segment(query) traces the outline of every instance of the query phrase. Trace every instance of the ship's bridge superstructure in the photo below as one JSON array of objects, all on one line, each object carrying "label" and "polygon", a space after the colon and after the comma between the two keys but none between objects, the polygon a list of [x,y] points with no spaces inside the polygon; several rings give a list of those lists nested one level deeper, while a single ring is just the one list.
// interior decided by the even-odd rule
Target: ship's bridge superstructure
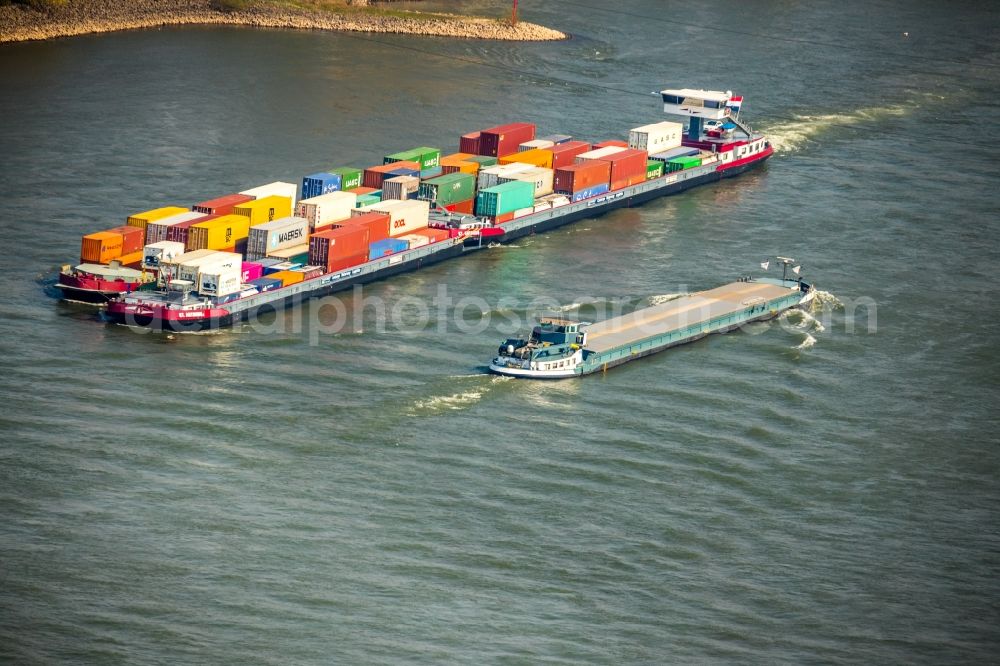
[{"label": "ship's bridge superstructure", "polygon": [[660,91],[663,102],[663,110],[666,114],[689,117],[687,137],[693,141],[701,140],[705,121],[721,121],[731,123],[745,132],[748,138],[752,135],[749,129],[738,121],[738,113],[733,113],[733,108],[738,109],[743,97],[737,97],[730,91],[716,91],[685,89],[668,89]]}]

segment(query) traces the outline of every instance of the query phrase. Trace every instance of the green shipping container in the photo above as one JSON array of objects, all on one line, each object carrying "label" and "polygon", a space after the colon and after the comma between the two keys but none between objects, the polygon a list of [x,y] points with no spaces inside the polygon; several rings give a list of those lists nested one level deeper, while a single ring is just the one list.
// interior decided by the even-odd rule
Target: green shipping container
[{"label": "green shipping container", "polygon": [[425,147],[419,147],[413,149],[399,152],[385,156],[383,164],[390,164],[399,161],[408,161],[417,162],[420,166],[421,171],[429,170],[439,166],[441,151],[440,149]]},{"label": "green shipping container", "polygon": [[673,158],[667,161],[667,167],[670,172],[681,170],[701,165],[701,157],[686,156],[682,157]]},{"label": "green shipping container", "polygon": [[340,167],[329,169],[328,173],[340,175],[342,179],[341,190],[345,191],[354,189],[361,186],[363,177],[362,170],[351,167]]},{"label": "green shipping container", "polygon": [[657,160],[648,160],[646,170],[646,179],[649,180],[662,176],[664,172],[664,162]]},{"label": "green shipping container", "polygon": [[498,161],[496,157],[475,155],[466,159],[466,161],[480,164],[481,168],[497,165]]},{"label": "green shipping container", "polygon": [[476,206],[475,210],[477,215],[498,216],[523,208],[534,207],[534,182],[510,181],[480,191],[476,199]]},{"label": "green shipping container", "polygon": [[420,184],[418,198],[435,203],[440,206],[444,206],[472,199],[475,195],[476,176],[466,173],[454,172],[426,180]]},{"label": "green shipping container", "polygon": [[381,202],[381,193],[372,193],[370,194],[366,194],[358,197],[356,201],[356,208],[362,208],[367,207]]}]

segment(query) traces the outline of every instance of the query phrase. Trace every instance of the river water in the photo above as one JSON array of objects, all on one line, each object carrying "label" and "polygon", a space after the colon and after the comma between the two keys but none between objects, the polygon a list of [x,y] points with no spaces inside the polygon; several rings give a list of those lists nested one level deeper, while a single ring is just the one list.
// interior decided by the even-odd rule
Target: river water
[{"label": "river water", "polygon": [[[0,434],[0,656],[9,663],[401,664],[406,663],[985,663],[997,654],[1000,478],[997,308],[991,285],[998,265],[998,8],[925,2],[671,3],[637,0],[600,8],[555,0],[521,4],[522,16],[574,34],[566,43],[518,44],[232,28],[168,28],[0,47],[0,234]],[[672,85],[732,90],[745,95],[744,118],[770,134],[779,152],[753,173],[372,285],[338,301],[361,312],[337,333],[329,323],[336,308],[312,302],[273,321],[211,335],[146,335],[100,322],[86,307],[58,303],[49,293],[59,264],[74,260],[81,234],[119,224],[132,212],[205,198],[342,164],[366,165],[414,144],[455,148],[458,134],[492,124],[530,119],[540,130],[600,141],[662,117],[655,91]],[[587,318],[613,307],[636,307],[760,271],[757,263],[777,254],[795,257],[824,296],[814,311],[699,342],[583,380],[552,383],[501,380],[483,372],[500,339],[543,307]],[[503,13],[502,3],[472,2],[467,10]]]}]

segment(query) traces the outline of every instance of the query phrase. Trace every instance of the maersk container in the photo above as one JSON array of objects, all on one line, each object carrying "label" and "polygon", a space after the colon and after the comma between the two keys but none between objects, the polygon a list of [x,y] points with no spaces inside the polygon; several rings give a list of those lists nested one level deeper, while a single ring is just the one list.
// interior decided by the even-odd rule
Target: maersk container
[{"label": "maersk container", "polygon": [[433,205],[444,207],[448,205],[468,200],[474,197],[476,186],[476,177],[469,173],[455,172],[424,181],[420,184],[418,198],[429,201]]},{"label": "maersk container", "polygon": [[383,200],[388,199],[395,199],[400,200],[417,198],[418,190],[420,186],[420,178],[413,176],[394,176],[396,177],[384,179],[381,197]]},{"label": "maersk container", "polygon": [[570,201],[575,202],[579,201],[606,193],[610,190],[609,184],[604,183],[587,188],[573,193]]},{"label": "maersk container", "polygon": [[581,163],[569,165],[555,170],[554,175],[554,192],[570,194],[599,185],[610,185],[610,163],[602,160],[586,160]]},{"label": "maersk container", "polygon": [[249,231],[247,249],[248,259],[256,259],[263,256],[267,256],[272,251],[300,245],[308,241],[309,222],[306,218],[286,216],[282,218],[258,225],[252,226]]},{"label": "maersk container", "polygon": [[234,207],[234,214],[242,215],[248,218],[251,227],[253,227],[290,216],[292,211],[292,199],[282,195],[272,195],[261,198]]},{"label": "maersk container", "polygon": [[147,224],[145,232],[145,244],[157,243],[161,241],[169,240],[169,231],[170,227],[186,222],[192,221],[199,221],[207,215],[197,211],[185,211],[185,212],[165,217],[158,220],[151,221]]},{"label": "maersk container", "polygon": [[362,170],[354,167],[336,167],[338,168],[329,169],[328,173],[341,176],[341,191],[349,191],[361,186],[363,178]]},{"label": "maersk container", "polygon": [[628,146],[635,149],[646,150],[649,154],[658,153],[681,145],[683,131],[683,127],[681,123],[666,121],[661,122],[630,129]]},{"label": "maersk container", "polygon": [[497,157],[517,152],[517,147],[524,142],[535,138],[536,125],[530,123],[510,123],[481,131],[479,142],[479,154]]},{"label": "maersk container", "polygon": [[700,154],[700,149],[682,146],[654,154],[650,154],[650,159],[665,162],[676,157],[695,156]]},{"label": "maersk container", "polygon": [[132,215],[127,218],[127,225],[139,228],[145,232],[147,226],[149,222],[158,220],[173,215],[185,212],[189,209],[175,206],[169,206],[150,210]]},{"label": "maersk container", "polygon": [[406,240],[399,238],[388,238],[383,240],[377,241],[369,244],[369,252],[368,257],[370,261],[389,255],[404,251],[410,248]]},{"label": "maersk container", "polygon": [[530,182],[510,181],[480,191],[477,196],[476,207],[476,214],[495,217],[510,213],[520,208],[533,207],[534,199],[534,184]]},{"label": "maersk container", "polygon": [[315,197],[342,190],[342,177],[338,174],[334,174],[325,172],[321,172],[305,176],[302,181],[301,192],[301,198],[304,199]]},{"label": "maersk container", "polygon": [[220,215],[233,214],[233,207],[254,199],[254,196],[243,194],[230,194],[219,197],[198,203],[192,206],[192,210],[208,215]]},{"label": "maersk container", "polygon": [[558,144],[549,149],[552,154],[552,162],[549,168],[557,169],[574,163],[576,157],[580,154],[591,150],[591,144],[581,141],[570,141]]},{"label": "maersk container", "polygon": [[498,179],[499,183],[514,181],[519,181],[532,183],[534,187],[534,198],[553,193],[553,186],[554,174],[553,170],[540,167],[533,167],[533,168],[510,174],[499,175]]},{"label": "maersk container", "polygon": [[346,192],[340,191],[300,200],[296,207],[295,216],[307,219],[311,230],[316,230],[350,217],[351,211],[357,204],[358,196],[353,192]]},{"label": "maersk container", "polygon": [[664,173],[664,162],[651,159],[647,161],[646,170],[646,179],[649,180],[661,177]]},{"label": "maersk container", "polygon": [[523,152],[535,149],[543,148],[549,148],[556,144],[555,142],[547,139],[534,139],[529,141],[523,142],[518,146],[518,152]]},{"label": "maersk container", "polygon": [[283,283],[281,279],[277,279],[270,277],[263,277],[253,280],[252,280],[247,283],[257,287],[258,291],[262,293],[274,289],[282,287]]},{"label": "maersk container", "polygon": [[390,227],[389,236],[394,237],[407,234],[427,226],[429,217],[429,205],[427,201],[414,199],[402,201],[388,200],[371,207],[371,211],[386,213],[390,216]]},{"label": "maersk container", "polygon": [[232,214],[216,217],[210,221],[196,223],[190,227],[186,246],[186,250],[207,249],[222,250],[233,247],[242,240],[248,238],[249,228],[249,221],[247,217],[240,215]]},{"label": "maersk container", "polygon": [[280,196],[287,197],[290,202],[289,206],[294,206],[297,199],[297,186],[293,183],[279,181],[242,191],[238,194],[248,195],[253,197],[257,200],[266,198],[272,196]]},{"label": "maersk container", "polygon": [[143,250],[143,267],[149,269],[158,269],[162,261],[169,261],[176,257],[185,253],[185,247],[183,243],[168,240],[146,245]]},{"label": "maersk container", "polygon": [[568,135],[555,134],[542,137],[539,139],[550,141],[555,145],[562,144],[568,142],[572,140],[572,136]]}]

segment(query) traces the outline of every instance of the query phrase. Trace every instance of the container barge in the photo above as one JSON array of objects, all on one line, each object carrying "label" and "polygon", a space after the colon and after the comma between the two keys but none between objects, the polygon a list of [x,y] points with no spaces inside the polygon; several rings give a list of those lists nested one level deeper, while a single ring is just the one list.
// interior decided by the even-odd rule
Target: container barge
[{"label": "container barge", "polygon": [[[70,295],[69,287],[109,259],[140,270],[141,276],[107,291],[71,292],[97,302],[108,300],[106,318],[116,323],[174,331],[194,331],[224,327],[272,310],[421,267],[626,207],[740,174],[763,163],[774,151],[767,138],[740,120],[741,98],[729,92],[680,89],[661,91],[664,113],[684,117],[685,123],[665,121],[631,129],[624,137],[592,144],[561,135],[537,138],[533,123],[514,123],[462,135],[458,153],[442,156],[439,149],[422,147],[386,155],[382,164],[363,169],[339,168],[302,178],[300,202],[296,184],[274,183],[183,208],[170,206],[131,216],[126,226],[84,237],[82,265],[61,272],[60,287]],[[145,231],[142,251],[135,253],[136,228]]]},{"label": "container barge", "polygon": [[[785,274],[781,279],[761,278],[746,278],[709,290],[686,295],[680,298],[597,323],[577,322],[562,318],[542,318],[527,339],[506,339],[489,365],[490,372],[513,377],[544,379],[561,379],[593,374],[716,333],[725,333],[750,322],[770,319],[792,308],[801,307],[815,297],[815,288],[800,279],[792,280]],[[791,260],[779,259],[784,265],[785,273]]]}]

